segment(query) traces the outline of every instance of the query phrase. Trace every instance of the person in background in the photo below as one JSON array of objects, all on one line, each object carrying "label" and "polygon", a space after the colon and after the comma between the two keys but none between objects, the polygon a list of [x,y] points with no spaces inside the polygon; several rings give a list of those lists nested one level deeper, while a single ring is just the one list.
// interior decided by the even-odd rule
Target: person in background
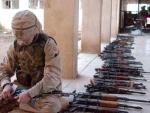
[{"label": "person in background", "polygon": [[145,28],[146,26],[147,21],[148,11],[144,8],[147,6],[143,6],[142,8],[141,6],[141,11],[139,12],[140,18],[141,19],[143,20],[141,22],[143,27]]}]

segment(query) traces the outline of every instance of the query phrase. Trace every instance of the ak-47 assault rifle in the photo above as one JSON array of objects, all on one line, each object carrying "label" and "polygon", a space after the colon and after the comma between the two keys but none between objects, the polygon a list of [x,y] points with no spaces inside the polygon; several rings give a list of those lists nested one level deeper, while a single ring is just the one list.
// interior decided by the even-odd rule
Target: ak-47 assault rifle
[{"label": "ak-47 assault rifle", "polygon": [[124,36],[125,37],[121,36],[117,36],[116,40],[115,41],[119,40],[123,40],[127,42],[132,42],[133,44],[134,40],[134,37]]},{"label": "ak-47 assault rifle", "polygon": [[134,42],[134,38],[130,38],[125,36],[124,37],[120,36],[117,36],[116,40],[125,40],[129,42],[133,42],[132,43]]},{"label": "ak-47 assault rifle", "polygon": [[[121,72],[121,70],[125,72],[134,72],[137,73],[135,72],[140,73],[144,72],[143,68],[141,67],[127,66],[120,66],[122,65],[118,66],[113,66],[105,64],[101,67],[104,69],[109,69],[120,70]],[[147,71],[147,73],[148,73],[148,72]]]},{"label": "ak-47 assault rifle", "polygon": [[[76,98],[84,98],[97,99],[111,101],[128,101],[139,102],[150,103],[150,100],[144,100],[134,99],[123,97],[116,96],[108,94],[103,94],[99,92],[78,92],[78,93],[75,91],[74,91],[70,93],[68,93],[60,91],[54,91],[50,92],[44,93],[38,95],[32,98],[37,98],[47,95],[53,95],[68,96],[73,95],[75,99]],[[17,91],[17,95],[24,91],[25,90],[19,89]],[[139,93],[141,94],[142,93],[143,95],[143,92]]]},{"label": "ak-47 assault rifle", "polygon": [[110,48],[114,49],[112,48],[119,48],[132,49],[133,47],[132,48],[133,43],[123,41],[119,40],[121,41],[114,41],[110,43],[108,43],[110,44],[105,47],[106,49]]},{"label": "ak-47 assault rifle", "polygon": [[[90,112],[98,113],[100,112],[115,113],[127,113],[129,112],[118,110],[119,109],[115,109],[114,108],[119,107],[128,107],[132,108],[141,109],[141,107],[137,106],[130,106],[117,103],[114,102],[114,104],[115,105],[111,104],[109,104],[109,105],[112,105],[110,106],[109,107],[111,107],[113,106],[113,109],[109,108],[102,108],[104,107],[96,106],[89,105],[77,104],[73,104],[69,105],[71,106],[71,110],[70,108],[66,113],[72,112],[79,112],[77,111]],[[89,93],[85,93],[81,94],[82,93],[77,94],[76,92],[68,93],[64,93],[60,91],[53,91],[51,92],[43,93],[32,98],[37,98],[41,97],[45,95],[49,95],[53,94],[65,96],[72,95],[76,95],[76,97],[80,96],[81,99],[81,97],[84,98],[88,96],[89,98],[89,96],[93,98],[97,97],[98,95],[93,95]],[[104,96],[100,95],[99,96],[101,96],[105,101],[106,99],[109,100],[107,99],[114,100],[120,100],[118,99],[122,100],[133,101],[144,102],[148,102],[150,101],[141,100],[131,99],[122,97],[122,98],[120,97],[103,95]],[[22,89],[17,89],[15,93],[13,94],[17,95],[26,90]],[[9,110],[7,109],[8,111],[6,111],[6,109],[2,113],[6,113],[11,110],[13,110],[9,108]],[[11,101],[10,105],[11,105],[13,101],[13,104],[15,105],[14,102],[14,101],[15,100]],[[14,106],[13,105],[13,109],[14,107],[18,106],[18,104],[16,101],[16,106]],[[103,106],[106,106],[106,102],[104,103],[103,101]],[[7,102],[7,104],[2,104],[4,105],[2,106],[6,105],[5,106],[7,105],[7,107],[5,108],[8,108]],[[63,112],[61,113],[65,113],[66,112]],[[2,101],[0,102],[5,102],[3,101]],[[93,100],[92,102],[94,102]],[[108,106],[108,103],[107,106],[108,107]]]},{"label": "ak-47 assault rifle", "polygon": [[[116,54],[123,53],[124,54],[131,53],[131,49],[128,48],[130,47],[123,47],[125,48],[118,46],[114,47],[110,47],[106,46],[102,52],[101,54]],[[132,47],[132,49],[133,49],[133,48]]]},{"label": "ak-47 assault rifle", "polygon": [[117,37],[117,39],[125,39],[132,42],[134,41],[134,37],[132,36],[120,34],[118,34]]},{"label": "ak-47 assault rifle", "polygon": [[145,79],[139,78],[135,77],[137,78],[133,77],[126,76],[112,75],[94,75],[94,78],[97,79],[102,79],[106,80],[104,79],[117,80],[125,80],[132,81],[130,80],[143,81],[148,81]]},{"label": "ak-47 assault rifle", "polygon": [[133,43],[123,42],[110,42],[112,43],[108,43],[110,44],[108,45],[103,49],[117,49],[115,48],[119,49],[117,48],[126,49],[133,49],[132,44],[133,46]]},{"label": "ak-47 assault rifle", "polygon": [[112,86],[98,85],[100,86],[94,85],[88,84],[90,85],[85,85],[87,93],[88,92],[103,92],[115,94],[130,94],[134,93],[141,94],[147,94],[144,92],[142,92],[130,90],[124,88],[120,88]]},{"label": "ak-47 assault rifle", "polygon": [[[108,94],[110,95],[106,94],[103,94],[99,92],[94,93],[84,92],[80,92],[76,93],[76,91],[74,91],[70,93],[68,93],[60,91],[54,91],[50,92],[44,93],[38,95],[32,98],[38,98],[46,95],[50,95],[54,94],[52,95],[68,96],[73,95],[75,99],[76,98],[86,98],[97,99],[111,101],[128,101],[139,102],[150,103],[150,100],[145,100],[133,99],[124,97],[120,97],[112,95]],[[20,92],[18,93],[22,92],[22,90],[17,92]],[[142,93],[143,95],[143,92]]]},{"label": "ak-47 assault rifle", "polygon": [[116,66],[114,62],[114,66],[113,63],[104,63],[103,65],[104,69],[106,67],[107,68],[108,67],[119,68],[123,68],[132,70],[136,69],[135,70],[139,69],[137,70],[143,70],[143,67],[138,65],[136,66],[137,65],[133,65],[127,66],[129,65],[125,66],[127,65],[121,65],[120,63],[120,66],[118,62],[118,66],[119,65],[118,67],[116,62]]},{"label": "ak-47 assault rifle", "polygon": [[109,75],[113,75],[126,76],[139,77],[143,77],[143,73],[148,73],[150,72],[145,72],[138,70],[127,69],[125,68],[126,69],[122,68],[121,69],[115,68],[103,68],[106,70],[103,70],[97,71],[97,74]]},{"label": "ak-47 assault rifle", "polygon": [[[119,52],[125,52],[123,54],[127,53],[131,53],[131,50],[132,49],[134,48],[128,47],[124,47],[118,46],[114,47],[116,46],[113,47],[113,46],[108,47],[110,46],[106,46],[102,52],[102,54],[111,54],[110,52],[115,52],[113,53],[112,54],[119,54]],[[132,48],[130,49],[128,48]]]},{"label": "ak-47 assault rifle", "polygon": [[138,106],[133,106],[125,104],[121,104],[115,101],[109,101],[97,99],[93,99],[83,98],[75,98],[73,102],[73,104],[74,104],[89,105],[102,107],[113,108],[131,108],[138,109],[142,109],[142,107]]},{"label": "ak-47 assault rifle", "polygon": [[106,58],[113,57],[117,59],[121,57],[129,57],[133,58],[134,57],[130,55],[132,54],[126,53],[121,54],[123,53],[101,53],[100,56],[102,58]]},{"label": "ak-47 assault rifle", "polygon": [[128,45],[133,45],[134,43],[134,42],[129,41],[125,39],[120,39],[122,40],[118,39],[113,41],[109,44],[118,45],[125,45],[123,46]]},{"label": "ak-47 assault rifle", "polygon": [[119,44],[111,43],[108,45],[103,49],[108,50],[113,50],[117,49],[124,50],[134,49],[132,46],[132,44],[126,44],[128,43],[124,44]]},{"label": "ak-47 assault rifle", "polygon": [[112,41],[111,44],[119,45],[117,44],[125,45],[134,44],[134,40],[133,40],[126,38],[123,39],[122,37],[122,39],[117,37],[116,40]]},{"label": "ak-47 assault rifle", "polygon": [[[124,75],[138,77],[143,77],[142,73],[148,73],[150,72],[146,72],[142,71],[142,72],[138,70],[134,70],[121,68],[111,68],[107,67],[106,69],[106,67],[102,69],[98,68],[96,70],[97,73],[101,73],[105,75],[110,75],[108,74],[112,75],[116,75],[123,76]],[[127,75],[128,74],[130,75]]]},{"label": "ak-47 assault rifle", "polygon": [[79,92],[81,93],[72,93],[70,94],[75,95],[75,98],[84,98],[93,99],[97,99],[111,101],[128,101],[139,102],[150,103],[150,100],[145,100],[133,99],[125,97],[120,97],[108,94],[96,93],[91,93],[85,92],[87,93],[83,93]]},{"label": "ak-47 assault rifle", "polygon": [[118,44],[125,45],[131,45],[135,43],[132,41],[130,41],[126,39],[117,39],[113,41],[109,44],[120,45]]},{"label": "ak-47 assault rifle", "polygon": [[127,76],[131,77],[129,76],[134,77],[142,77],[144,76],[140,73],[137,74],[137,73],[130,71],[131,72],[126,71],[128,72],[122,71],[120,71],[120,72],[116,70],[117,71],[113,70],[107,70],[109,71],[105,70],[107,71],[103,70],[96,71],[96,74],[99,75],[106,75],[110,76],[108,75],[119,76]]},{"label": "ak-47 assault rifle", "polygon": [[112,59],[108,59],[107,61],[106,59],[104,63],[113,64],[111,63],[116,64],[126,64],[131,65],[129,64],[136,65],[143,65],[141,62],[129,60],[124,60]]},{"label": "ak-47 assault rifle", "polygon": [[95,113],[129,113],[126,111],[124,111],[116,109],[112,108],[114,109],[110,108],[105,108],[97,106],[88,105],[76,104],[75,103],[70,105],[70,109],[66,110],[68,111],[60,112],[61,113],[78,113],[82,112]]},{"label": "ak-47 assault rifle", "polygon": [[133,49],[135,48],[130,45],[120,45],[122,44],[115,45],[111,43],[109,45],[104,48],[104,50],[113,50],[111,51],[116,50],[118,50],[120,51]]},{"label": "ak-47 assault rifle", "polygon": [[120,80],[116,80],[102,79],[95,79],[92,81],[91,79],[91,84],[98,85],[98,86],[101,85],[108,86],[112,86],[122,88],[127,88],[142,89],[146,89],[145,85],[144,85],[141,83],[136,83],[132,81],[126,81]]},{"label": "ak-47 assault rifle", "polygon": [[143,72],[143,67],[139,65],[128,64],[126,63],[127,64],[123,63],[125,64],[121,63],[123,64],[119,63],[115,63],[109,62],[105,62],[103,66],[104,67],[115,67],[119,68],[117,67],[126,68],[135,69],[142,70]]},{"label": "ak-47 assault rifle", "polygon": [[136,59],[132,56],[113,56],[109,55],[105,56],[101,55],[100,56],[102,60],[113,59],[125,59],[130,60],[134,60]]},{"label": "ak-47 assault rifle", "polygon": [[148,72],[144,72],[143,69],[143,68],[131,66],[110,66],[106,64],[105,66],[105,64],[101,67],[103,68],[96,68],[96,71],[102,70],[103,71],[107,71],[111,70],[117,72],[115,71],[119,72],[123,71],[124,72],[132,72],[145,73],[150,73]]},{"label": "ak-47 assault rifle", "polygon": [[132,51],[127,49],[121,49],[123,50],[119,49],[106,49],[104,50],[99,54],[107,56],[108,55],[121,55],[119,56],[123,55],[121,56],[125,55],[128,56],[126,55],[131,56]]},{"label": "ak-47 assault rifle", "polygon": [[51,95],[51,94],[63,96],[68,96],[73,95],[75,99],[76,98],[86,98],[97,99],[111,101],[128,101],[139,102],[150,103],[150,100],[146,100],[132,99],[124,97],[120,97],[111,95],[109,94],[110,95],[106,94],[103,94],[99,92],[94,93],[90,92],[92,93],[88,92],[84,93],[85,92],[80,92],[76,93],[76,91],[70,92],[72,93],[67,93],[60,91],[53,91],[51,92],[43,93],[32,98],[37,98],[41,97],[45,95]]},{"label": "ak-47 assault rifle", "polygon": [[104,51],[99,54],[101,55],[106,54],[104,55],[115,54],[124,54],[131,55],[131,50],[124,50],[120,51],[114,50],[102,50]]}]

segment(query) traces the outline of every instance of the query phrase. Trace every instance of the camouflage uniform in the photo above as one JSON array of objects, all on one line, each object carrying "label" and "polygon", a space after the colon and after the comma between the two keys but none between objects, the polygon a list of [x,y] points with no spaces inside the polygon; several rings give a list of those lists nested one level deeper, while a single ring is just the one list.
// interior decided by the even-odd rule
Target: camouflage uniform
[{"label": "camouflage uniform", "polygon": [[[17,80],[13,83],[16,83],[23,87],[28,88],[28,91],[31,97],[33,97],[42,93],[50,92],[56,90],[61,90],[62,85],[61,84],[61,72],[59,51],[57,47],[57,45],[54,39],[50,37],[43,33],[40,33],[35,36],[33,41],[30,45],[26,46],[19,46],[14,40],[14,43],[9,49],[7,56],[2,64],[1,63],[0,69],[0,73],[1,87],[2,87],[7,83],[11,83],[10,78],[14,75],[15,71],[16,73]],[[26,113],[30,113],[29,111],[33,111],[31,113],[56,113],[62,109],[62,104],[64,100],[61,97],[52,95],[51,96],[47,96],[39,98],[34,100],[34,104],[32,101],[32,107],[28,105],[27,110],[26,107],[21,107],[26,110],[24,111],[21,110],[17,108],[15,109],[17,110],[10,112],[13,113],[24,113],[27,111]],[[33,108],[35,109],[29,109],[29,107]]]}]

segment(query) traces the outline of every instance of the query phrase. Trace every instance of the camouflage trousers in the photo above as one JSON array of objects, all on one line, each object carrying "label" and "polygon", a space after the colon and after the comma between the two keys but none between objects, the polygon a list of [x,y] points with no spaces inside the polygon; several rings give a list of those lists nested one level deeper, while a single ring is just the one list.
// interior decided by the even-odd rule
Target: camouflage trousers
[{"label": "camouflage trousers", "polygon": [[66,108],[69,104],[67,100],[65,98],[54,95],[50,95],[52,96],[46,96],[35,99],[29,104],[20,104],[22,103],[18,104],[13,100],[8,101],[7,99],[8,102],[2,102],[2,101],[1,99],[0,106],[0,113],[56,113],[60,111],[64,108]]}]

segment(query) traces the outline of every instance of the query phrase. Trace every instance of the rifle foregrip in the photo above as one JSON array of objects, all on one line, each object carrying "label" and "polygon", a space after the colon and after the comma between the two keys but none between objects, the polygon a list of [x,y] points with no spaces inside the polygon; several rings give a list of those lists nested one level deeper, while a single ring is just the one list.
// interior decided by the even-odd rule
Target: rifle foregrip
[{"label": "rifle foregrip", "polygon": [[107,101],[101,101],[100,103],[100,107],[104,107],[113,108],[118,108],[118,103],[117,102]]},{"label": "rifle foregrip", "polygon": [[113,101],[117,101],[118,100],[115,96],[107,95],[101,95],[100,99],[105,100]]}]

